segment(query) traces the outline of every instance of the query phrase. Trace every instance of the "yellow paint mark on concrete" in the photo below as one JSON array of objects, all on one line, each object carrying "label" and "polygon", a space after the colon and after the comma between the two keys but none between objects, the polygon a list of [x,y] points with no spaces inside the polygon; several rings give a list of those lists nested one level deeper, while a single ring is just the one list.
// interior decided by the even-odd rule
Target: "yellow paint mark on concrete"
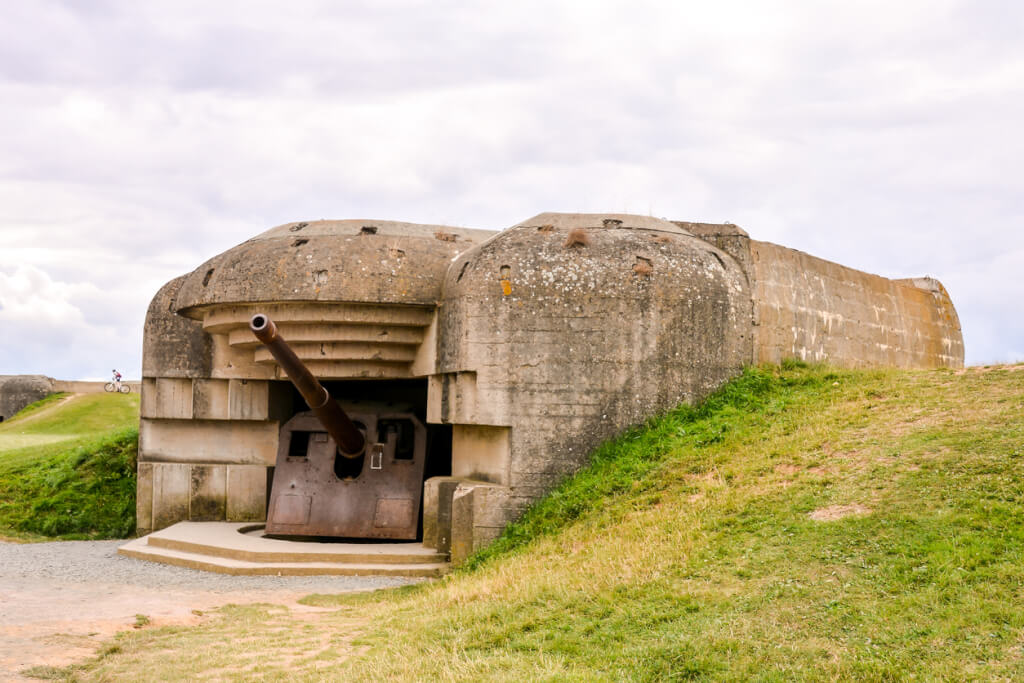
[{"label": "yellow paint mark on concrete", "polygon": [[511,284],[510,280],[502,279],[501,281],[502,291],[504,296],[509,296],[512,290],[511,288]]}]

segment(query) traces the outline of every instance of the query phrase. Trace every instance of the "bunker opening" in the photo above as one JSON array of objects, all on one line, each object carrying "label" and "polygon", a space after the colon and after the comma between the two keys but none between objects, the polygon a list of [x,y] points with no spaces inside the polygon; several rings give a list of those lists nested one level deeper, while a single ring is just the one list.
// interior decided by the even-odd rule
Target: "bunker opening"
[{"label": "bunker opening", "polygon": [[[426,427],[426,445],[424,478],[451,475],[452,439],[452,426],[448,424],[426,424],[426,413],[428,381],[424,378],[408,380],[326,380],[321,383],[335,401],[349,414],[371,411],[376,414],[396,411],[411,414]],[[416,431],[415,421],[407,418],[385,418],[377,420],[375,432],[371,434],[363,421],[353,419],[353,423],[370,443],[387,443],[391,437],[395,440],[394,459],[400,461],[411,461],[415,459]],[[330,436],[321,426],[313,431],[292,430],[281,436],[287,439],[288,457],[306,457],[311,445],[322,441]],[[365,461],[366,449],[357,458],[336,458],[335,473],[340,478],[357,478]],[[290,393],[290,417],[310,411],[300,392],[290,383],[281,381]]]},{"label": "bunker opening", "polygon": [[269,536],[409,540],[422,540],[423,485],[426,478],[451,473],[451,428],[426,425],[427,380],[318,380],[292,350],[267,315],[257,313],[251,320],[250,330],[264,344],[290,379],[290,417],[282,423],[269,495],[266,532]]}]

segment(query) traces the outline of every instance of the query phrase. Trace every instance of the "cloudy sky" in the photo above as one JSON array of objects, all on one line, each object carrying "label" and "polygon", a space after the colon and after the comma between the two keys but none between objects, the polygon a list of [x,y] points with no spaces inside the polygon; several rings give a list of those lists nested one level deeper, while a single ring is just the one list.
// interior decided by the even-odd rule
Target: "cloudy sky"
[{"label": "cloudy sky", "polygon": [[1024,4],[1014,0],[615,2],[479,2],[425,1],[328,2],[44,0],[1,3],[0,26],[0,374],[39,373],[65,378],[104,378],[112,367],[138,378],[144,313],[158,286],[238,242],[282,222],[324,218],[377,218],[500,229],[543,211],[631,212],[684,220],[737,222],[752,235],[885,276],[935,275],[947,285],[961,316],[969,364],[1024,359]]}]

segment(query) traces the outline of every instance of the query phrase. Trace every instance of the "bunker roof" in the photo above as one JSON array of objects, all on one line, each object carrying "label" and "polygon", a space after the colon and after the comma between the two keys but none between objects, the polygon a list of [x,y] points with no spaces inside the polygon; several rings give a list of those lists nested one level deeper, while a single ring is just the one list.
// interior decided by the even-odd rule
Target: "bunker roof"
[{"label": "bunker roof", "polygon": [[272,228],[214,257],[186,276],[176,299],[176,312],[197,319],[203,318],[203,309],[214,305],[301,301],[434,305],[438,300],[445,270],[454,256],[495,234],[486,230],[364,219],[293,222]]}]

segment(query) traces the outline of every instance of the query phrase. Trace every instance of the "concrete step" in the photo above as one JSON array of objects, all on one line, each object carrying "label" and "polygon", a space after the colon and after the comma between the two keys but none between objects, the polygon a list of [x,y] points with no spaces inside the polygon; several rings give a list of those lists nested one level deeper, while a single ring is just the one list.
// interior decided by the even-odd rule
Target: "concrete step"
[{"label": "concrete step", "polygon": [[431,577],[443,575],[449,568],[447,555],[425,547],[418,543],[338,543],[273,539],[262,537],[262,525],[215,522],[183,522],[128,543],[120,548],[118,553],[130,557],[197,569],[237,575],[377,575]]}]

